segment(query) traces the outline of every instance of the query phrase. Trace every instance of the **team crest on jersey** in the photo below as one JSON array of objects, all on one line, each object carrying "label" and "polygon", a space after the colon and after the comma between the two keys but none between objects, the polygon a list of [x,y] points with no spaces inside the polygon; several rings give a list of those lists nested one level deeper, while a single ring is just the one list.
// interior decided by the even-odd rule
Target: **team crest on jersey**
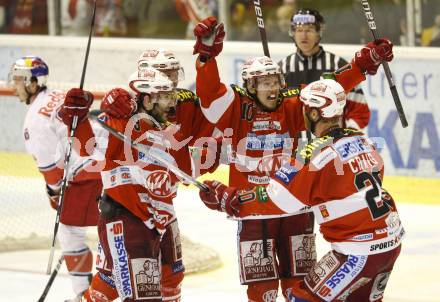
[{"label": "team crest on jersey", "polygon": [[370,301],[376,301],[383,298],[384,292],[385,289],[390,276],[390,272],[386,272],[377,275],[374,281],[370,295]]},{"label": "team crest on jersey", "polygon": [[161,295],[160,278],[160,272],[158,260],[153,258],[137,258],[135,259],[131,259],[130,261],[132,272],[132,277],[134,281],[135,296],[137,300],[141,300],[160,299]]},{"label": "team crest on jersey", "polygon": [[274,240],[270,238],[267,242],[268,251],[267,252],[267,257],[265,257],[263,249],[264,246],[262,240],[248,241],[244,242],[240,242],[241,256],[241,268],[242,278],[245,282],[249,282],[263,280],[268,280],[278,278],[278,274],[275,263],[274,259],[274,250],[273,248]]},{"label": "team crest on jersey", "polygon": [[277,298],[278,292],[278,290],[274,289],[273,290],[269,290],[263,293],[263,301],[266,302],[275,302]]},{"label": "team crest on jersey", "polygon": [[151,194],[158,197],[168,197],[172,195],[176,191],[177,187],[172,184],[172,180],[170,174],[166,171],[160,170],[156,170],[147,175],[146,182],[146,187]]}]

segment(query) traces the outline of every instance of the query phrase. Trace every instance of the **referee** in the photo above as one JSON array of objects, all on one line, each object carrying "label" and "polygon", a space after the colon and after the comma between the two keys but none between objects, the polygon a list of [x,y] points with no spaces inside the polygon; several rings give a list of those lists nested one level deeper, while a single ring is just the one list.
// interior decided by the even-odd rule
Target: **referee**
[{"label": "referee", "polygon": [[[300,9],[291,17],[291,27],[289,33],[293,40],[296,46],[297,51],[289,55],[278,63],[280,66],[284,75],[287,86],[298,86],[301,84],[308,84],[314,81],[319,80],[322,73],[332,72],[349,63],[342,58],[332,53],[327,51],[320,45],[324,24],[324,18],[317,10],[309,9]],[[370,112],[361,88],[358,86],[347,95],[347,103],[344,112],[344,127],[348,128],[361,129],[367,126],[370,118]],[[310,140],[311,134],[307,134],[303,133],[301,136],[303,140]]]}]

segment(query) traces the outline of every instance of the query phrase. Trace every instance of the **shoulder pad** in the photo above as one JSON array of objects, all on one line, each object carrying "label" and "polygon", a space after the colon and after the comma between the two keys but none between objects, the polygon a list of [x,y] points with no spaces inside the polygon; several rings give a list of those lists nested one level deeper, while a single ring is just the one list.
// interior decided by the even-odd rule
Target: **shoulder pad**
[{"label": "shoulder pad", "polygon": [[243,96],[245,96],[249,98],[253,99],[253,98],[245,88],[244,90],[244,88],[234,84],[231,84],[231,88],[240,95]]},{"label": "shoulder pad", "polygon": [[199,101],[199,97],[192,91],[187,89],[179,88],[177,88],[177,101],[180,102],[197,102]]},{"label": "shoulder pad", "polygon": [[288,98],[298,96],[300,93],[300,87],[287,87],[289,88],[284,88],[280,90],[279,94],[280,98],[285,99],[283,98]]}]

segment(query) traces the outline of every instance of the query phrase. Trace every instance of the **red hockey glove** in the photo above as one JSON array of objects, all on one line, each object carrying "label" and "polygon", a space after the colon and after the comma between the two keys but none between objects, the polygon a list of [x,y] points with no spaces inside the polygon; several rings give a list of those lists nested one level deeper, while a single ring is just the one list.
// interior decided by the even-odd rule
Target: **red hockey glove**
[{"label": "red hockey glove", "polygon": [[209,192],[200,191],[199,195],[201,199],[208,208],[222,212],[226,212],[230,216],[237,216],[238,212],[239,212],[238,207],[239,203],[237,195],[237,188],[233,187],[228,187],[221,183],[216,181],[204,181],[204,184],[209,188]]},{"label": "red hockey glove", "polygon": [[51,188],[46,184],[46,192],[49,199],[50,206],[55,210],[57,210],[59,203],[59,192],[56,191]]},{"label": "red hockey glove", "polygon": [[92,104],[93,100],[93,96],[90,92],[77,88],[71,88],[67,93],[64,102],[59,111],[58,115],[67,126],[71,126],[74,116],[78,116],[78,123],[84,120],[87,116],[89,109]]},{"label": "red hockey glove", "polygon": [[105,95],[103,99],[101,104],[100,109],[106,112],[111,116],[117,118],[121,118],[125,119],[130,118],[132,114],[136,111],[137,107],[137,103],[125,89],[119,88],[114,88]]},{"label": "red hockey glove", "polygon": [[194,35],[196,38],[196,44],[194,45],[194,49],[193,54],[200,54],[201,58],[208,59],[217,56],[222,50],[223,46],[223,42],[225,35],[224,27],[223,23],[218,24],[216,18],[212,16],[210,16],[197,24],[194,29]]},{"label": "red hockey glove", "polygon": [[390,62],[393,58],[393,51],[392,53],[393,44],[387,39],[379,39],[373,42],[370,42],[363,48],[355,54],[354,62],[359,68],[365,72],[370,75],[376,75],[379,65],[384,61]]}]

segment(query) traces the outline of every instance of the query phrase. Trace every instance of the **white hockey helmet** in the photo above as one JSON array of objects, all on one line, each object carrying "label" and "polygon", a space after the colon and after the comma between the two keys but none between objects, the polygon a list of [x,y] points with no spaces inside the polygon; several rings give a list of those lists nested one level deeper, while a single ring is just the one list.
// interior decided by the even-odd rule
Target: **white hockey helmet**
[{"label": "white hockey helmet", "polygon": [[279,77],[281,86],[284,86],[284,77],[282,74],[281,69],[278,64],[277,64],[270,58],[266,56],[258,57],[251,58],[245,61],[242,68],[242,77],[243,81],[248,81],[261,76],[272,75],[278,75]]},{"label": "white hockey helmet", "polygon": [[342,116],[346,101],[346,95],[343,87],[336,81],[329,79],[322,79],[311,83],[301,90],[300,99],[304,104],[306,112],[307,112],[314,108],[318,109],[322,118],[330,118]]},{"label": "white hockey helmet", "polygon": [[174,53],[168,50],[164,49],[146,49],[140,56],[138,60],[138,71],[139,71],[148,67],[151,67],[161,71],[178,70],[178,81],[184,80],[184,73],[183,69],[180,64],[179,60],[175,57]]},{"label": "white hockey helmet", "polygon": [[176,69],[174,70],[180,69],[180,62],[176,58],[173,52],[169,51],[165,49],[146,49],[140,56],[138,60],[138,71],[147,67],[151,67],[155,68],[159,70],[171,70]]},{"label": "white hockey helmet", "polygon": [[161,92],[174,91],[175,89],[172,81],[163,73],[155,68],[147,67],[132,74],[129,79],[129,86],[132,91],[137,95],[143,93],[148,94],[152,94]]},{"label": "white hockey helmet", "polygon": [[26,86],[31,84],[32,77],[37,80],[37,84],[41,86],[46,86],[47,78],[49,73],[49,69],[46,63],[40,58],[36,56],[25,56],[15,61],[10,70],[8,77],[8,82],[11,86],[13,81],[19,79],[23,79]]}]

